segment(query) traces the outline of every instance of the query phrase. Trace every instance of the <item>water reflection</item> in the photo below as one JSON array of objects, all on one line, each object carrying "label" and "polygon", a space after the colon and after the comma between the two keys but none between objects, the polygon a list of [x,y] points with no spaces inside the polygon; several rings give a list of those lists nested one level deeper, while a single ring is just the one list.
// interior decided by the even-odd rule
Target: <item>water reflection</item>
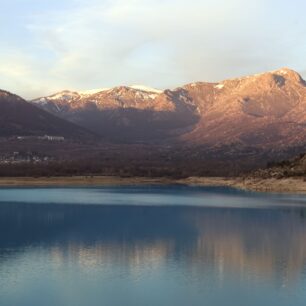
[{"label": "water reflection", "polygon": [[98,268],[110,266],[122,267],[137,279],[143,269],[152,270],[161,270],[165,265],[169,269],[179,269],[185,275],[189,282],[196,282],[209,276],[210,280],[220,285],[228,275],[234,275],[236,280],[261,279],[272,282],[277,287],[293,286],[304,277],[306,260],[306,226],[305,209],[299,208],[267,209],[245,209],[186,207],[158,207],[122,206],[42,205],[4,203],[0,204],[0,274],[5,266],[32,252],[47,252],[50,262],[60,269],[72,263],[85,272],[93,271]]}]

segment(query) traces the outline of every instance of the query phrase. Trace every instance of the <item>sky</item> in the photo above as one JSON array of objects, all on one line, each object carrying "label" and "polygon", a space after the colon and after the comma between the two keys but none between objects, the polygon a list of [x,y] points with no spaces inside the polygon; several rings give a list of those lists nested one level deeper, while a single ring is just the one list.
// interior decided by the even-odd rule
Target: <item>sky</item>
[{"label": "sky", "polygon": [[133,0],[1,0],[0,13],[0,88],[20,95],[28,99],[50,94],[64,89],[81,90],[110,87],[121,85],[141,84],[161,89],[177,87],[187,83],[198,81],[216,81],[288,67],[298,71],[305,79],[306,75],[306,0]]}]

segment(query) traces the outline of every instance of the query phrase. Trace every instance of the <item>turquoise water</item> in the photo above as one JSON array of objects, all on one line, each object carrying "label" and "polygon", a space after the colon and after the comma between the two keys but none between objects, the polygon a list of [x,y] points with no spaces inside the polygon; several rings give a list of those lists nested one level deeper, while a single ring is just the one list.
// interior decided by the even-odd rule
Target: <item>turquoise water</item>
[{"label": "turquoise water", "polygon": [[166,306],[231,305],[240,306],[275,305],[279,306],[306,305],[306,197],[297,195],[262,194],[238,191],[228,188],[208,188],[173,186],[147,186],[141,187],[85,188],[0,188],[0,306],[7,306]]}]

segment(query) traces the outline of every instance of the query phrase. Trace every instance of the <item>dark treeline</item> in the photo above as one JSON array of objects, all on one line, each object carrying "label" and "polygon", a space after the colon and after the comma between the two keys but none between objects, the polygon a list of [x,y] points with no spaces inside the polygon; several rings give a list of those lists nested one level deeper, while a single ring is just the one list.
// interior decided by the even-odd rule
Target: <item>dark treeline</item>
[{"label": "dark treeline", "polygon": [[168,144],[159,145],[151,144],[107,144],[103,143],[89,144],[66,142],[54,143],[28,140],[24,141],[11,141],[3,140],[0,146],[0,177],[35,177],[68,176],[92,176],[151,177],[165,177],[182,178],[192,176],[236,176],[248,174],[257,169],[266,168],[268,161],[272,161],[276,166],[281,160],[285,160],[282,164],[290,164],[287,160],[301,153],[306,151],[306,147],[299,147],[284,151],[266,150],[261,150],[251,147],[243,147],[233,144],[212,149],[202,146],[190,146],[179,144],[172,145]]},{"label": "dark treeline", "polygon": [[183,178],[191,176],[235,176],[243,172],[243,168],[235,162],[227,163],[214,161],[200,162],[176,162],[132,161],[117,162],[115,161],[101,161],[79,160],[74,160],[66,161],[54,161],[46,163],[22,163],[0,164],[0,177],[39,177],[74,176],[97,176],[146,177],[160,177]]}]

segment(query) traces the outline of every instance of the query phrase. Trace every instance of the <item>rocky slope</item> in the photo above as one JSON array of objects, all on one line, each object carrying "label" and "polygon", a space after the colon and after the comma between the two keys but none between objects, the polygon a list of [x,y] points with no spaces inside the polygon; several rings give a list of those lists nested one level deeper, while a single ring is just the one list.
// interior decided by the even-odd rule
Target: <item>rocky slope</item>
[{"label": "rocky slope", "polygon": [[188,93],[183,89],[179,89],[175,91],[161,91],[141,86],[121,86],[116,88],[99,90],[91,93],[64,91],[48,97],[39,98],[30,102],[53,114],[87,128],[110,140],[125,142],[130,142],[149,140],[161,140],[167,137],[180,134],[184,128],[191,126],[197,122],[198,116],[194,102],[188,97]]},{"label": "rocky slope", "polygon": [[204,143],[213,146],[228,144],[239,144],[243,146],[256,146],[262,148],[282,148],[303,145],[306,139],[306,84],[299,74],[289,69],[281,69],[275,71],[238,79],[224,81],[218,84],[196,83],[184,87],[200,109],[200,120],[192,131],[182,136],[183,139],[195,143]]},{"label": "rocky slope", "polygon": [[94,137],[92,133],[74,124],[59,118],[34,106],[21,98],[20,97],[5,91],[0,90],[0,137],[23,136],[42,136],[46,135],[59,136],[63,136],[67,138],[80,139],[89,139]]},{"label": "rocky slope", "polygon": [[267,179],[271,178],[280,179],[292,177],[306,177],[306,154],[302,153],[297,157],[279,162],[269,163],[267,168],[257,170],[250,175],[250,177],[257,178]]},{"label": "rocky slope", "polygon": [[276,71],[215,83],[208,83],[200,82],[186,85],[173,90],[160,91],[141,87],[128,87],[124,86],[84,93],[66,91],[47,97],[39,98],[31,102],[56,115],[90,129],[95,132],[112,140],[134,142],[140,140],[167,140],[171,139],[192,145],[204,146],[211,149],[228,146],[243,150],[250,147],[268,150],[285,150],[289,147],[305,146],[306,140],[306,84],[299,74],[289,69],[285,68]]}]

